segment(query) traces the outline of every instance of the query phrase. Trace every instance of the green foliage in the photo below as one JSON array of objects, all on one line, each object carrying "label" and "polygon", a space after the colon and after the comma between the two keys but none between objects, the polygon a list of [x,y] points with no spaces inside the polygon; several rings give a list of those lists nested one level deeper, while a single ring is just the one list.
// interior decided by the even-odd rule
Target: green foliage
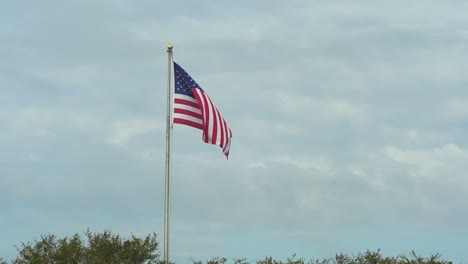
[{"label": "green foliage", "polygon": [[[295,253],[285,261],[273,259],[272,257],[266,257],[255,262],[255,264],[453,264],[450,261],[442,260],[440,255],[436,254],[426,258],[418,256],[413,250],[410,256],[384,257],[379,250],[375,251],[370,251],[368,250],[364,253],[360,253],[355,256],[351,256],[343,254],[337,254],[334,258],[322,259],[317,259],[307,260],[303,258],[296,258]],[[199,261],[193,261],[193,264],[224,264],[228,261],[224,258],[214,258],[205,262]],[[233,264],[249,264],[251,263],[244,258],[240,259],[233,259]]]},{"label": "green foliage", "polygon": [[[50,264],[164,264],[157,252],[158,248],[158,243],[154,233],[143,238],[139,238],[132,235],[130,238],[123,238],[107,230],[101,233],[93,233],[88,230],[84,234],[84,240],[81,235],[75,234],[70,237],[58,238],[53,235],[44,235],[33,243],[22,243],[20,247],[17,247],[18,255],[11,263],[14,264],[41,264],[45,263]],[[367,250],[366,252],[351,256],[340,253],[331,258],[307,260],[303,258],[297,258],[295,254],[285,260],[277,260],[268,256],[250,263],[246,258],[236,258],[229,262],[227,258],[216,257],[209,259],[204,262],[200,260],[196,261],[192,260],[192,264],[226,264],[230,263],[239,264],[357,264],[452,264],[452,261],[447,261],[442,259],[440,254],[435,254],[426,258],[419,256],[413,251],[408,256],[402,255],[394,257],[384,257],[380,250],[374,251]],[[0,257],[0,264],[8,264],[5,260]]]},{"label": "green foliage", "polygon": [[[225,258],[221,258],[217,257],[206,261],[206,264],[223,264],[227,262],[227,259]],[[192,263],[195,264],[203,264],[204,262],[200,260],[197,261],[193,260],[192,259]]]},{"label": "green foliage", "polygon": [[234,261],[234,264],[250,264],[250,262],[248,262],[246,258],[236,258],[232,261]]},{"label": "green foliage", "polygon": [[409,257],[402,255],[395,257],[383,257],[380,250],[374,251],[370,251],[368,250],[364,253],[360,253],[356,256],[352,257],[345,255],[341,254],[337,254],[334,259],[333,264],[392,264],[452,264],[452,262],[441,259],[441,255],[439,254],[431,255],[430,257],[426,258],[418,256],[413,250]]},{"label": "green foliage", "polygon": [[146,264],[159,263],[158,245],[155,234],[149,235],[142,239],[134,236],[127,239],[113,234],[107,230],[101,233],[93,233],[88,230],[85,233],[86,241],[83,241],[77,233],[69,238],[58,239],[53,235],[44,235],[33,243],[22,243],[21,247],[17,247],[18,253],[18,257],[11,262],[14,264],[35,264],[44,263],[57,264],[61,263],[74,264],[100,263],[139,264]]}]

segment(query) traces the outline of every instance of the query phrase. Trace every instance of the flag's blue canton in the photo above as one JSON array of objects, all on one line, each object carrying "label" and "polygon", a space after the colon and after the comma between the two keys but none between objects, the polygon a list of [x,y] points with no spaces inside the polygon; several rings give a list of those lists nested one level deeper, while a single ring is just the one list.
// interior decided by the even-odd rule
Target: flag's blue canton
[{"label": "flag's blue canton", "polygon": [[175,77],[175,93],[186,95],[191,97],[195,99],[195,97],[191,89],[196,88],[202,90],[200,86],[195,82],[187,72],[176,63],[174,61]]}]

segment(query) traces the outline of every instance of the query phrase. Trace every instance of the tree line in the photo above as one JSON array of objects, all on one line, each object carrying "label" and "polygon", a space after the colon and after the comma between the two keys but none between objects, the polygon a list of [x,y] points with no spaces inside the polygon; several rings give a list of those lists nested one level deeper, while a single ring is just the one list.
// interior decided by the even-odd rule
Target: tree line
[{"label": "tree line", "polygon": [[[155,233],[142,237],[133,236],[126,238],[107,230],[98,233],[87,230],[82,237],[78,233],[68,237],[59,238],[52,234],[42,235],[39,239],[16,246],[17,256],[9,262],[0,257],[0,264],[106,264],[163,264],[158,250],[159,244]],[[206,260],[189,260],[193,264],[318,264],[452,264],[452,262],[442,258],[440,254],[436,254],[426,257],[419,256],[413,251],[407,255],[392,256],[388,257],[383,256],[380,250],[374,251],[367,251],[356,255],[336,254],[334,258],[312,259],[306,259],[293,255],[285,260],[279,260],[268,257],[251,261],[244,258],[229,259],[222,257],[216,257]]]}]

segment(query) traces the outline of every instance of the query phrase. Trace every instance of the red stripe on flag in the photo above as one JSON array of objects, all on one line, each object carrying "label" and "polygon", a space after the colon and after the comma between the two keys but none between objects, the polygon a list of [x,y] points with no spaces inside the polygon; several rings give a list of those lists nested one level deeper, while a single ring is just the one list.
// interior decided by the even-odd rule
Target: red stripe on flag
[{"label": "red stripe on flag", "polygon": [[222,147],[224,146],[225,138],[226,134],[225,136],[225,132],[224,119],[220,116],[222,120],[221,121],[221,127],[222,129],[220,130],[221,134],[220,132],[221,137],[220,142],[220,146]]},{"label": "red stripe on flag", "polygon": [[173,119],[174,123],[182,124],[185,125],[193,127],[201,130],[203,129],[203,125],[186,119],[176,118]]},{"label": "red stripe on flag", "polygon": [[174,98],[174,103],[177,104],[181,104],[193,107],[198,109],[199,107],[197,103],[183,99],[178,98]]},{"label": "red stripe on flag", "polygon": [[223,119],[224,130],[226,134],[227,139],[225,144],[222,145],[224,146],[220,146],[223,148],[223,152],[225,152],[226,148],[229,146],[231,137],[231,132],[228,126],[227,125],[226,121]]},{"label": "red stripe on flag", "polygon": [[209,143],[209,135],[208,128],[210,124],[211,119],[210,118],[208,106],[206,101],[206,97],[204,95],[203,91],[200,90],[192,87],[192,91],[195,96],[197,100],[199,105],[199,109],[200,109],[203,116],[203,125],[204,123],[203,130],[203,140],[205,143]]},{"label": "red stripe on flag", "polygon": [[186,115],[191,116],[193,117],[201,120],[202,119],[202,115],[198,113],[196,113],[192,111],[185,109],[178,108],[174,108],[174,113],[182,114]]},{"label": "red stripe on flag", "polygon": [[204,126],[205,134],[205,142],[210,143],[211,135],[210,136],[211,131],[210,127],[212,127],[213,118],[211,115],[210,106],[208,101],[204,93],[201,94],[201,95],[203,102],[205,117],[205,128]]},{"label": "red stripe on flag", "polygon": [[218,133],[219,115],[218,112],[216,108],[213,104],[211,100],[210,99],[209,103],[211,107],[213,115],[213,119],[212,134],[211,142],[212,144],[216,144],[217,143]]}]

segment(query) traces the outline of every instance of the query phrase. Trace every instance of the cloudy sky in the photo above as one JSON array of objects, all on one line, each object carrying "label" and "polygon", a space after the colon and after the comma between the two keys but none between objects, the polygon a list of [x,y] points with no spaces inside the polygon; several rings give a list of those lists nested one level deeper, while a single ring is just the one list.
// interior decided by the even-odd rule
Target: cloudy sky
[{"label": "cloudy sky", "polygon": [[437,252],[457,262],[468,262],[468,73],[468,2],[464,1],[269,1],[197,1],[181,3],[162,1],[101,0],[45,1],[4,1],[0,10],[0,256],[9,259],[17,255],[14,246],[47,233],[63,236],[87,230],[98,231],[109,229],[121,235],[158,233],[162,243],[164,194],[165,117],[167,74],[167,43],[174,44],[174,58],[207,92],[223,114],[233,131],[230,159],[226,160],[220,148],[202,143],[200,130],[176,125],[173,136],[171,202],[171,259],[184,264],[189,258],[204,259],[214,256],[260,258],[267,256],[286,258],[294,253],[305,258],[329,257],[338,252],[351,254],[380,248],[384,255],[396,255],[414,250],[424,255]]}]

